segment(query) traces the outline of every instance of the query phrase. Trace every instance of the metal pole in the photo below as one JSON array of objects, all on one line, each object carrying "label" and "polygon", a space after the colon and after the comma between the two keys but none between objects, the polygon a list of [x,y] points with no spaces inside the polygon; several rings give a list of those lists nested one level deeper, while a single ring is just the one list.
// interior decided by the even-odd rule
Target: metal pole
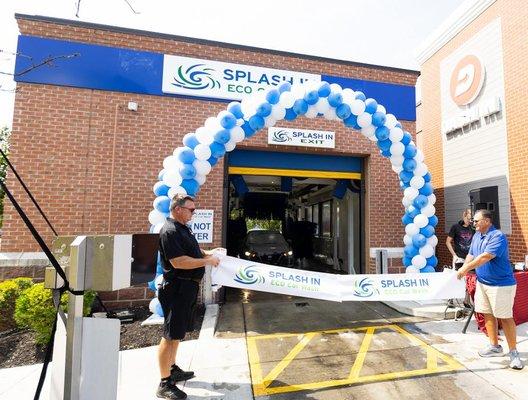
[{"label": "metal pole", "polygon": [[[66,342],[65,377],[64,384],[64,400],[79,400],[80,396],[81,368],[82,336],[83,300],[83,295],[77,296],[70,293],[68,305],[68,315],[66,327],[66,333],[67,337]],[[70,264],[68,274],[68,278],[71,288],[75,290],[84,290],[85,286],[85,278],[87,254],[87,240],[86,236],[79,236],[71,243]]]}]

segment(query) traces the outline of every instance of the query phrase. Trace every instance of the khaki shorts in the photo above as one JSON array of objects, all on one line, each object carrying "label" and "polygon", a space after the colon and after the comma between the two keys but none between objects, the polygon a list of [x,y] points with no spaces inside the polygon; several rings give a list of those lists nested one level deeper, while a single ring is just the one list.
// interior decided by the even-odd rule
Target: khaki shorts
[{"label": "khaki shorts", "polygon": [[490,314],[497,318],[502,319],[513,318],[513,307],[516,290],[517,285],[505,286],[491,286],[483,284],[477,281],[475,296],[475,311],[479,313]]}]

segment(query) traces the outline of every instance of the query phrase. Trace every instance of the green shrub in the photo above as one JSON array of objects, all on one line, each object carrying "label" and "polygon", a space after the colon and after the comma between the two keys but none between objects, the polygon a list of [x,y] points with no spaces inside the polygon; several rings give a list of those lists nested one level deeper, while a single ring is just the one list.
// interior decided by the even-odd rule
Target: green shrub
[{"label": "green shrub", "polygon": [[[51,290],[44,288],[44,284],[36,284],[21,293],[16,302],[14,318],[19,327],[27,327],[36,333],[36,342],[41,345],[47,343],[50,339],[53,321],[55,316],[55,309],[53,303]],[[84,303],[83,312],[86,317],[90,312],[92,303],[95,297],[95,292],[91,291],[86,291],[84,297]],[[61,296],[60,304],[63,310],[67,311],[68,294],[66,293]]]},{"label": "green shrub", "polygon": [[26,289],[33,285],[31,278],[17,278],[9,280],[0,283],[0,332],[14,328],[16,325],[13,315],[15,307],[15,303],[20,294]]}]

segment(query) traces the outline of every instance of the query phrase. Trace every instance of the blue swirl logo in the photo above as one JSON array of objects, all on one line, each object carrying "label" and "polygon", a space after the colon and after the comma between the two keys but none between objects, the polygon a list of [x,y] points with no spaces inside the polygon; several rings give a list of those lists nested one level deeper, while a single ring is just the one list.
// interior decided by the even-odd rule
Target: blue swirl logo
[{"label": "blue swirl logo", "polygon": [[259,270],[257,266],[253,265],[251,265],[244,267],[240,267],[234,279],[236,282],[249,285],[249,284],[253,284],[258,283],[262,284],[266,281],[264,277]]},{"label": "blue swirl logo", "polygon": [[374,295],[379,293],[378,289],[374,289],[374,283],[372,279],[367,277],[360,280],[356,280],[354,283],[354,295],[363,298],[370,297]]},{"label": "blue swirl logo", "polygon": [[288,135],[288,132],[283,130],[278,130],[280,131],[275,131],[273,134],[273,138],[271,139],[275,142],[279,142],[282,143],[284,142],[291,141],[291,139]]},{"label": "blue swirl logo", "polygon": [[184,66],[181,64],[177,70],[177,76],[175,76],[172,85],[182,88],[196,90],[220,88],[221,86],[218,80],[214,79],[212,75],[215,71],[213,68],[204,68],[205,64],[195,64],[184,70]]}]

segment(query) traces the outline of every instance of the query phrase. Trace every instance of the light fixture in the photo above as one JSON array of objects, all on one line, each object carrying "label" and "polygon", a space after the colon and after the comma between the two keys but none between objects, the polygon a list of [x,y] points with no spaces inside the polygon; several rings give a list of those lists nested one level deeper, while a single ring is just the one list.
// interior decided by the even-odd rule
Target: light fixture
[{"label": "light fixture", "polygon": [[138,103],[136,102],[131,101],[129,102],[128,103],[128,107],[127,105],[128,110],[136,112],[138,109]]}]

